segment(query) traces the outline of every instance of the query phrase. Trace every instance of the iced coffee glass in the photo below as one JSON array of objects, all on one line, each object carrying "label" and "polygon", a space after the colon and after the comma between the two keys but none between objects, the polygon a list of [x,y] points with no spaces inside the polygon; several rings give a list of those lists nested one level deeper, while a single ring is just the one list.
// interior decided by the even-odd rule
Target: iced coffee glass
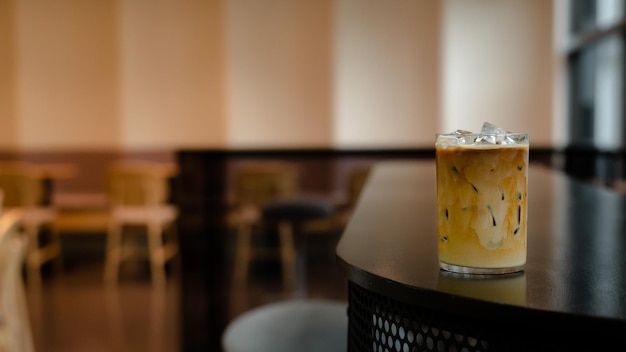
[{"label": "iced coffee glass", "polygon": [[438,238],[438,255],[441,268],[452,272],[474,274],[491,274],[510,273],[523,270],[526,260],[527,236],[527,185],[529,144],[528,133],[510,133],[491,125],[486,127],[479,133],[460,131],[448,134],[438,134],[436,143],[437,206]]}]

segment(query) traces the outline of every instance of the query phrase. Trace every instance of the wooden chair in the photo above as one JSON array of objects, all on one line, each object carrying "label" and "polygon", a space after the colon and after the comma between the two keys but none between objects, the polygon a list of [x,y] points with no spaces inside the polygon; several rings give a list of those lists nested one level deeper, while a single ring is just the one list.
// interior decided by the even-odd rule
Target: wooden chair
[{"label": "wooden chair", "polygon": [[264,206],[274,200],[286,198],[296,195],[298,191],[299,174],[295,166],[289,163],[278,161],[243,164],[236,173],[234,185],[235,193],[235,203],[229,215],[229,224],[236,232],[235,259],[233,280],[235,284],[240,285],[247,283],[250,264],[254,259],[280,258],[284,268],[294,267],[295,255],[291,249],[291,244],[282,239],[280,243],[280,248],[276,249],[266,246],[254,245],[253,234],[262,228],[261,213]]},{"label": "wooden chair", "polygon": [[18,209],[12,209],[2,213],[0,217],[0,350],[7,352],[30,352],[34,350],[34,345],[24,287],[22,272],[28,240],[22,230],[23,212]]},{"label": "wooden chair", "polygon": [[[110,209],[104,276],[106,285],[116,285],[118,281],[120,263],[125,260],[130,259],[139,255],[147,256],[150,262],[153,287],[164,287],[166,283],[166,263],[178,254],[178,245],[176,234],[175,222],[178,216],[178,210],[174,205],[168,204],[169,192],[169,179],[174,176],[175,171],[171,166],[149,161],[123,161],[113,163],[108,170],[108,189]],[[147,248],[139,248],[123,241],[125,229],[130,226],[140,226],[144,228],[147,236]],[[167,239],[168,230],[172,234],[171,238]]]},{"label": "wooden chair", "polygon": [[[3,209],[19,208],[22,212],[23,224],[29,239],[29,247],[26,254],[27,277],[29,286],[40,287],[42,282],[41,271],[41,266],[57,258],[56,264],[59,271],[62,267],[61,248],[59,234],[50,227],[59,213],[52,205],[43,203],[45,189],[44,184],[44,175],[35,165],[15,162],[16,163],[0,163],[0,187],[3,191]],[[50,230],[50,238],[46,241],[41,241],[41,230],[47,226]]]},{"label": "wooden chair", "polygon": [[346,187],[346,195],[345,202],[339,207],[338,216],[342,229],[346,226],[357,204],[362,191],[367,181],[371,168],[370,166],[362,166],[353,169],[349,172],[345,187]]}]

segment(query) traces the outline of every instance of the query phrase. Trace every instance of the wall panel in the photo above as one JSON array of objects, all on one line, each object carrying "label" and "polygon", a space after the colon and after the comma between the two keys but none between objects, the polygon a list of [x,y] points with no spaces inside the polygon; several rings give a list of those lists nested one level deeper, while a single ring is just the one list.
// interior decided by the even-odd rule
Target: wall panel
[{"label": "wall panel", "polygon": [[439,117],[440,92],[439,83],[440,59],[439,39],[440,23],[440,1],[402,1],[348,0],[335,2],[335,14],[334,99],[335,103],[334,116],[335,133],[334,142],[336,146],[353,148],[368,147],[432,147]]},{"label": "wall panel", "polygon": [[228,2],[228,29],[227,33],[228,53],[228,105],[229,141],[231,146],[243,148],[258,147],[326,147],[332,144],[332,134],[331,51],[332,37],[330,0],[270,0],[258,1],[234,0]]},{"label": "wall panel", "polygon": [[138,148],[219,147],[225,145],[226,131],[226,117],[224,113],[224,80],[222,3],[218,0],[205,1],[201,0],[178,1],[157,0],[153,1],[121,1],[121,51],[122,101],[123,106],[121,138],[125,147]]},{"label": "wall panel", "polygon": [[16,41],[16,107],[18,114],[18,147],[28,149],[109,148],[119,146],[118,50],[117,23],[118,10],[115,1],[56,0],[52,1],[15,1],[16,15],[15,21]]}]

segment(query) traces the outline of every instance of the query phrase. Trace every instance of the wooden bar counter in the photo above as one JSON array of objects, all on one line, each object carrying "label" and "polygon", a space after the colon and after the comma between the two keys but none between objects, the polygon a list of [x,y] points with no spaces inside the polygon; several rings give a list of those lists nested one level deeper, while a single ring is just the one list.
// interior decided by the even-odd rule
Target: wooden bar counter
[{"label": "wooden bar counter", "polygon": [[514,351],[601,350],[604,345],[623,346],[626,329],[626,198],[618,193],[573,180],[558,171],[532,164],[529,169],[528,254],[525,271],[514,275],[468,276],[449,274],[439,269],[437,255],[435,160],[421,161],[392,161],[379,163],[373,170],[354,213],[337,247],[338,260],[346,275],[349,288],[349,351]]}]

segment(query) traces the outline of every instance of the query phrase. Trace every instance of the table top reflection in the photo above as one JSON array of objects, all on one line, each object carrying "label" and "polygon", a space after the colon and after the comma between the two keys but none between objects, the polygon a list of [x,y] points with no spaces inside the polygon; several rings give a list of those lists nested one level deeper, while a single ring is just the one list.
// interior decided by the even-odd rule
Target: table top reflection
[{"label": "table top reflection", "polygon": [[349,280],[378,293],[401,301],[422,303],[434,309],[495,319],[531,318],[534,324],[581,329],[581,323],[593,322],[594,328],[610,331],[624,331],[626,324],[626,197],[612,191],[573,180],[556,170],[533,165],[529,168],[528,255],[525,270],[519,274],[497,276],[470,276],[447,273],[439,269],[437,258],[435,161],[393,161],[378,164],[373,170],[352,217],[337,247],[337,255]]}]

